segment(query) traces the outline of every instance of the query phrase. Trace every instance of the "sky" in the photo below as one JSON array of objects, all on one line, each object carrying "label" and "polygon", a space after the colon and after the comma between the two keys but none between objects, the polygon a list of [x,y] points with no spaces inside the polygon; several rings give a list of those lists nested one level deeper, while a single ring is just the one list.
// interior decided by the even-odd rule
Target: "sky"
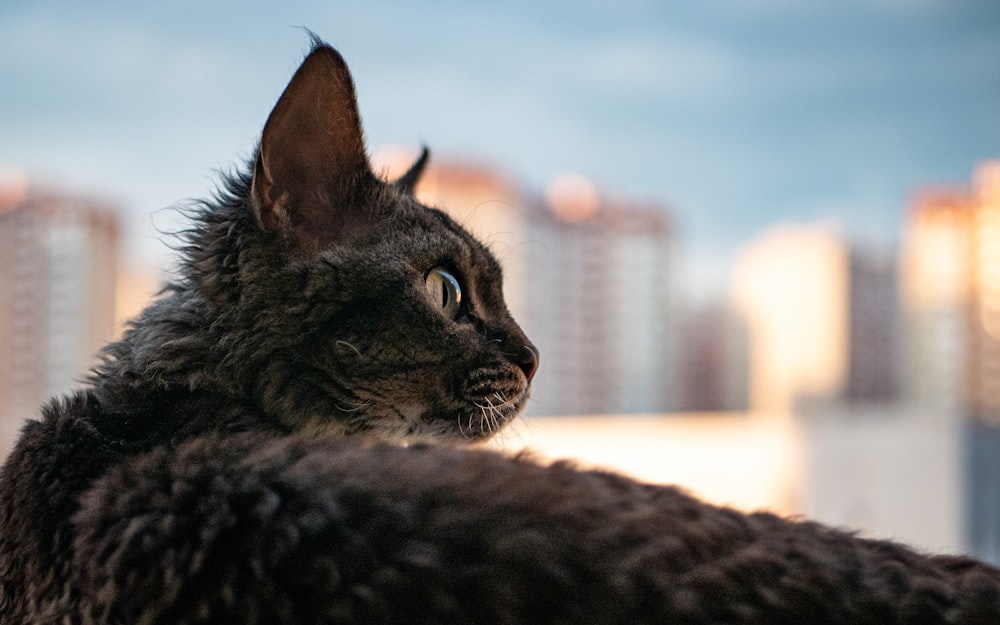
[{"label": "sky", "polygon": [[340,50],[353,71],[369,147],[429,145],[434,155],[492,165],[534,195],[559,174],[578,173],[589,177],[606,193],[663,205],[676,225],[678,244],[695,280],[715,274],[742,244],[776,222],[828,221],[864,242],[892,245],[908,200],[926,186],[966,185],[977,163],[1000,156],[1000,4],[992,0],[701,0],[694,2],[651,0],[473,2],[469,1],[266,2],[33,2],[9,0],[0,4],[0,176],[21,167],[37,180],[109,199],[123,208],[126,262],[160,262],[167,250],[159,230],[173,229],[172,204],[210,194],[218,173],[241,163],[252,151],[268,113],[310,45],[305,26]]}]

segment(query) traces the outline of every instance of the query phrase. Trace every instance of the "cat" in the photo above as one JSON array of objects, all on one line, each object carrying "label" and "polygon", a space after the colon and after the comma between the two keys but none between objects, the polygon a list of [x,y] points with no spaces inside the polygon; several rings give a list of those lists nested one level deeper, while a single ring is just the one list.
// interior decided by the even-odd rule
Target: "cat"
[{"label": "cat", "polygon": [[450,439],[476,441],[493,435],[521,411],[529,396],[529,384],[538,366],[538,351],[510,316],[503,300],[500,265],[488,250],[441,211],[420,205],[412,193],[427,159],[427,150],[401,178],[389,184],[373,174],[366,154],[352,78],[340,54],[318,41],[289,83],[266,122],[256,155],[244,170],[226,178],[218,197],[195,206],[197,224],[185,233],[180,277],[132,323],[122,339],[106,348],[86,390],[47,407],[42,421],[29,424],[6,464],[0,486],[0,605],[12,621],[26,620],[27,611],[52,612],[40,597],[59,597],[67,586],[62,555],[73,552],[71,519],[90,483],[112,467],[161,446],[172,446],[211,433],[265,432],[276,437],[294,432],[324,439],[363,434],[391,440]]},{"label": "cat", "polygon": [[927,556],[895,543],[867,540],[820,525],[710,506],[672,487],[646,485],[612,474],[448,444],[487,439],[516,417],[528,399],[539,352],[505,310],[499,266],[489,251],[440,211],[421,205],[413,195],[427,152],[398,181],[379,180],[368,164],[352,80],[341,55],[317,39],[266,121],[258,148],[243,171],[226,178],[218,197],[197,206],[195,225],[186,233],[179,276],[105,352],[86,389],[46,404],[40,419],[28,422],[0,474],[0,623],[293,624],[791,623],[1000,623],[1000,571],[962,556]]}]

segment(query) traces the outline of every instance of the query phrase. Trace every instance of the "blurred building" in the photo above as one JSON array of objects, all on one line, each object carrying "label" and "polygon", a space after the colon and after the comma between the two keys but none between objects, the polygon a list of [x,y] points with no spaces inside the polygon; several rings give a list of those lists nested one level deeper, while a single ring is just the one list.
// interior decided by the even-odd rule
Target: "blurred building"
[{"label": "blurred building", "polygon": [[971,296],[967,319],[969,332],[968,352],[966,357],[967,409],[970,416],[977,422],[1000,428],[1000,160],[982,165],[975,174],[973,194],[975,209],[972,227],[971,256]]},{"label": "blurred building", "polygon": [[734,272],[733,300],[748,322],[750,358],[750,405],[753,410],[790,414],[801,400],[868,402],[893,401],[898,395],[899,341],[897,331],[898,313],[895,262],[883,251],[849,245],[836,230],[820,225],[778,226],[749,244],[742,252]]},{"label": "blurred building", "polygon": [[[900,332],[901,301],[920,301],[922,306],[921,329],[953,330],[964,327],[962,308],[956,306],[954,273],[960,262],[954,232],[957,216],[937,204],[925,214],[921,208],[917,226],[903,238],[902,267],[890,250],[851,244],[835,229],[818,225],[776,227],[746,246],[734,270],[733,299],[747,317],[751,364],[751,404],[754,410],[790,414],[801,438],[800,483],[796,506],[801,513],[826,523],[861,529],[875,536],[903,537],[928,549],[952,551],[970,548],[963,464],[963,433],[954,420],[936,418],[932,407],[901,403],[904,386],[912,385],[900,367],[913,351],[908,340],[912,332]],[[950,370],[940,366],[937,349],[955,344],[952,336],[938,337],[918,345],[926,354],[927,367],[911,366],[927,378],[956,386]],[[951,264],[941,265],[922,257],[930,240]]]},{"label": "blurred building", "polygon": [[903,225],[904,247],[901,262],[903,303],[907,322],[905,386],[914,405],[929,411],[938,419],[962,431],[966,529],[969,550],[978,557],[1000,564],[1000,161],[983,164],[975,173],[971,188],[927,191],[917,197]]},{"label": "blurred building", "polygon": [[734,269],[733,302],[746,319],[749,336],[750,388],[750,408],[757,411],[790,414],[798,397],[805,396],[831,396],[843,389],[848,365],[848,249],[839,234],[823,226],[782,226],[767,232],[744,248]]},{"label": "blurred building", "polygon": [[841,397],[851,403],[881,403],[892,402],[900,398],[900,376],[901,334],[898,329],[900,310],[898,302],[897,257],[887,249],[852,245],[849,250],[848,267],[848,330],[847,379]]},{"label": "blurred building", "polygon": [[937,190],[920,193],[911,204],[904,218],[900,259],[901,297],[905,332],[903,366],[903,388],[908,402],[933,414],[952,416],[964,409],[966,386],[963,373],[968,350],[967,315],[971,294],[971,265],[970,240],[975,209],[971,194],[960,190]]},{"label": "blurred building", "polygon": [[0,363],[0,445],[4,454],[24,419],[36,416],[40,405],[46,398],[73,388],[86,373],[97,351],[112,337],[114,326],[115,284],[118,226],[111,206],[87,198],[32,186],[21,176],[6,180],[0,194],[0,353],[5,354]]},{"label": "blurred building", "polygon": [[794,420],[795,430],[801,438],[797,504],[798,513],[830,525],[856,529],[867,535],[902,540],[934,552],[968,552],[970,548],[965,505],[968,497],[963,466],[963,433],[955,424],[936,419],[917,408],[899,403],[837,402],[814,403]]},{"label": "blurred building", "polygon": [[544,204],[529,214],[533,244],[525,246],[527,266],[534,268],[525,285],[531,304],[525,323],[533,331],[532,337],[541,350],[543,364],[534,386],[533,414],[564,415],[662,412],[677,408],[672,333],[675,321],[671,315],[670,275],[673,232],[663,207],[603,197],[591,183],[580,176],[564,176],[553,181],[546,190]]},{"label": "blurred building", "polygon": [[745,320],[728,307],[712,305],[701,307],[674,320],[678,325],[676,358],[678,409],[683,412],[726,412],[747,410],[749,403],[749,387],[748,338]]},{"label": "blurred building", "polygon": [[943,411],[957,412],[978,423],[1000,427],[1000,162],[983,164],[976,173],[972,189],[940,190],[921,194],[912,205],[903,227],[904,249],[900,260],[903,279],[902,299],[907,323],[907,354],[906,385],[909,395],[922,404],[931,404]]}]

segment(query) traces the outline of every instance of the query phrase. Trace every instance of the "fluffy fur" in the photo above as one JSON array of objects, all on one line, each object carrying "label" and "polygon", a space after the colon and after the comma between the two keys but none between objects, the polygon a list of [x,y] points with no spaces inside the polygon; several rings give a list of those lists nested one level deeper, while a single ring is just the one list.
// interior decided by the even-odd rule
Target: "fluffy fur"
[{"label": "fluffy fur", "polygon": [[258,151],[246,170],[227,179],[220,197],[201,205],[185,241],[182,273],[109,349],[85,390],[49,404],[25,429],[0,478],[0,624],[299,624],[802,623],[1000,623],[1000,571],[962,557],[929,557],[892,543],[864,540],[814,524],[708,506],[672,488],[644,485],[613,475],[438,445],[374,442],[425,439],[478,440],[493,434],[521,410],[538,363],[537,352],[505,310],[498,264],[483,246],[440,212],[421,205],[410,194],[427,155],[395,184],[377,180],[367,164],[351,78],[339,54],[318,42],[269,116]]}]

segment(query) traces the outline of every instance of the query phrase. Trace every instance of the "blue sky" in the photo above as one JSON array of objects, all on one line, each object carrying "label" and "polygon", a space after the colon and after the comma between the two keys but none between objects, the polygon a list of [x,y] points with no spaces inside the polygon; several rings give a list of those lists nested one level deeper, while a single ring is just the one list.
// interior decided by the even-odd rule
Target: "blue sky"
[{"label": "blue sky", "polygon": [[831,219],[861,238],[892,242],[908,197],[921,186],[966,182],[978,161],[1000,157],[1000,4],[990,0],[764,0],[669,2],[659,0],[458,2],[197,2],[190,0],[161,5],[133,2],[4,2],[0,7],[0,166],[22,165],[35,176],[112,198],[127,210],[128,255],[157,262],[165,249],[152,225],[170,226],[161,208],[211,191],[215,170],[239,161],[251,151],[268,112],[308,47],[304,25],[342,51],[355,75],[369,146],[428,144],[436,154],[491,163],[534,192],[557,174],[580,171],[607,191],[662,202],[673,214],[685,255],[709,265],[775,221]]}]

